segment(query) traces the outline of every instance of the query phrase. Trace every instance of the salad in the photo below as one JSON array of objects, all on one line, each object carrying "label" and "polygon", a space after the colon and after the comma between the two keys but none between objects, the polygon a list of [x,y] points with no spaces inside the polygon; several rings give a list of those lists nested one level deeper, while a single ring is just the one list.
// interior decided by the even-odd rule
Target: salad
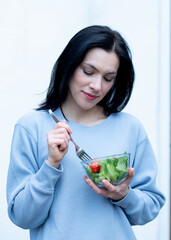
[{"label": "salad", "polygon": [[129,164],[129,154],[125,153],[117,156],[110,156],[105,158],[93,160],[89,165],[84,165],[86,172],[90,179],[96,184],[101,187],[103,186],[102,181],[104,179],[106,179],[113,184],[118,184],[126,178],[128,170]]}]

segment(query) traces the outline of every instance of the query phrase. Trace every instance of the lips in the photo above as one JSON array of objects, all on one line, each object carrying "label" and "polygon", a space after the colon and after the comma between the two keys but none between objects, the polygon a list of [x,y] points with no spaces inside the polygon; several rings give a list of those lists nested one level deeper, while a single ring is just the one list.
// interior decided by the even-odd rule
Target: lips
[{"label": "lips", "polygon": [[88,99],[91,100],[95,100],[98,96],[97,95],[93,95],[93,94],[87,92],[83,92],[84,96]]}]

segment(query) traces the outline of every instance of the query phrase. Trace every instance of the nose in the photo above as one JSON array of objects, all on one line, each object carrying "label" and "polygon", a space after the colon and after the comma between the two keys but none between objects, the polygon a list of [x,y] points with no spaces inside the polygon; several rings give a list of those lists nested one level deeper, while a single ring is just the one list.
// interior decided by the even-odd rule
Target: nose
[{"label": "nose", "polygon": [[102,80],[100,76],[98,78],[97,76],[93,78],[93,80],[92,78],[90,83],[89,86],[93,91],[99,92],[101,90],[102,84]]}]

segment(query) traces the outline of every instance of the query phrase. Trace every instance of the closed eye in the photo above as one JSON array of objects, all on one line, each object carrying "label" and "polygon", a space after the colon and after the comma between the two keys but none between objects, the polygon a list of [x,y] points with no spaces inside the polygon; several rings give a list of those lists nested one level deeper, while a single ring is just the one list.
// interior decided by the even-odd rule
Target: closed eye
[{"label": "closed eye", "polygon": [[111,78],[104,77],[104,79],[106,82],[110,82],[114,81],[116,76],[115,76]]},{"label": "closed eye", "polygon": [[89,75],[93,75],[93,73],[91,72],[85,71],[83,68],[83,71],[85,74],[91,76]]},{"label": "closed eye", "polygon": [[105,77],[104,78],[105,81],[110,82],[114,80],[114,78],[110,79],[109,79]]}]

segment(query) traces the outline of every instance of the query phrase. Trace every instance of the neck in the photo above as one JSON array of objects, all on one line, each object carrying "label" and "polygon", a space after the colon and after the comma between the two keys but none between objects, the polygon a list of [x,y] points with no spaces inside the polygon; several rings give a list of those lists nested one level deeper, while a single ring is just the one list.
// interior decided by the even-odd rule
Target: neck
[{"label": "neck", "polygon": [[90,126],[95,125],[103,121],[106,117],[103,112],[103,111],[102,107],[98,106],[98,105],[93,108],[88,110],[75,108],[72,108],[72,112],[71,110],[71,106],[68,104],[64,103],[61,108],[63,112],[66,117],[67,118],[72,121],[82,125]]}]

